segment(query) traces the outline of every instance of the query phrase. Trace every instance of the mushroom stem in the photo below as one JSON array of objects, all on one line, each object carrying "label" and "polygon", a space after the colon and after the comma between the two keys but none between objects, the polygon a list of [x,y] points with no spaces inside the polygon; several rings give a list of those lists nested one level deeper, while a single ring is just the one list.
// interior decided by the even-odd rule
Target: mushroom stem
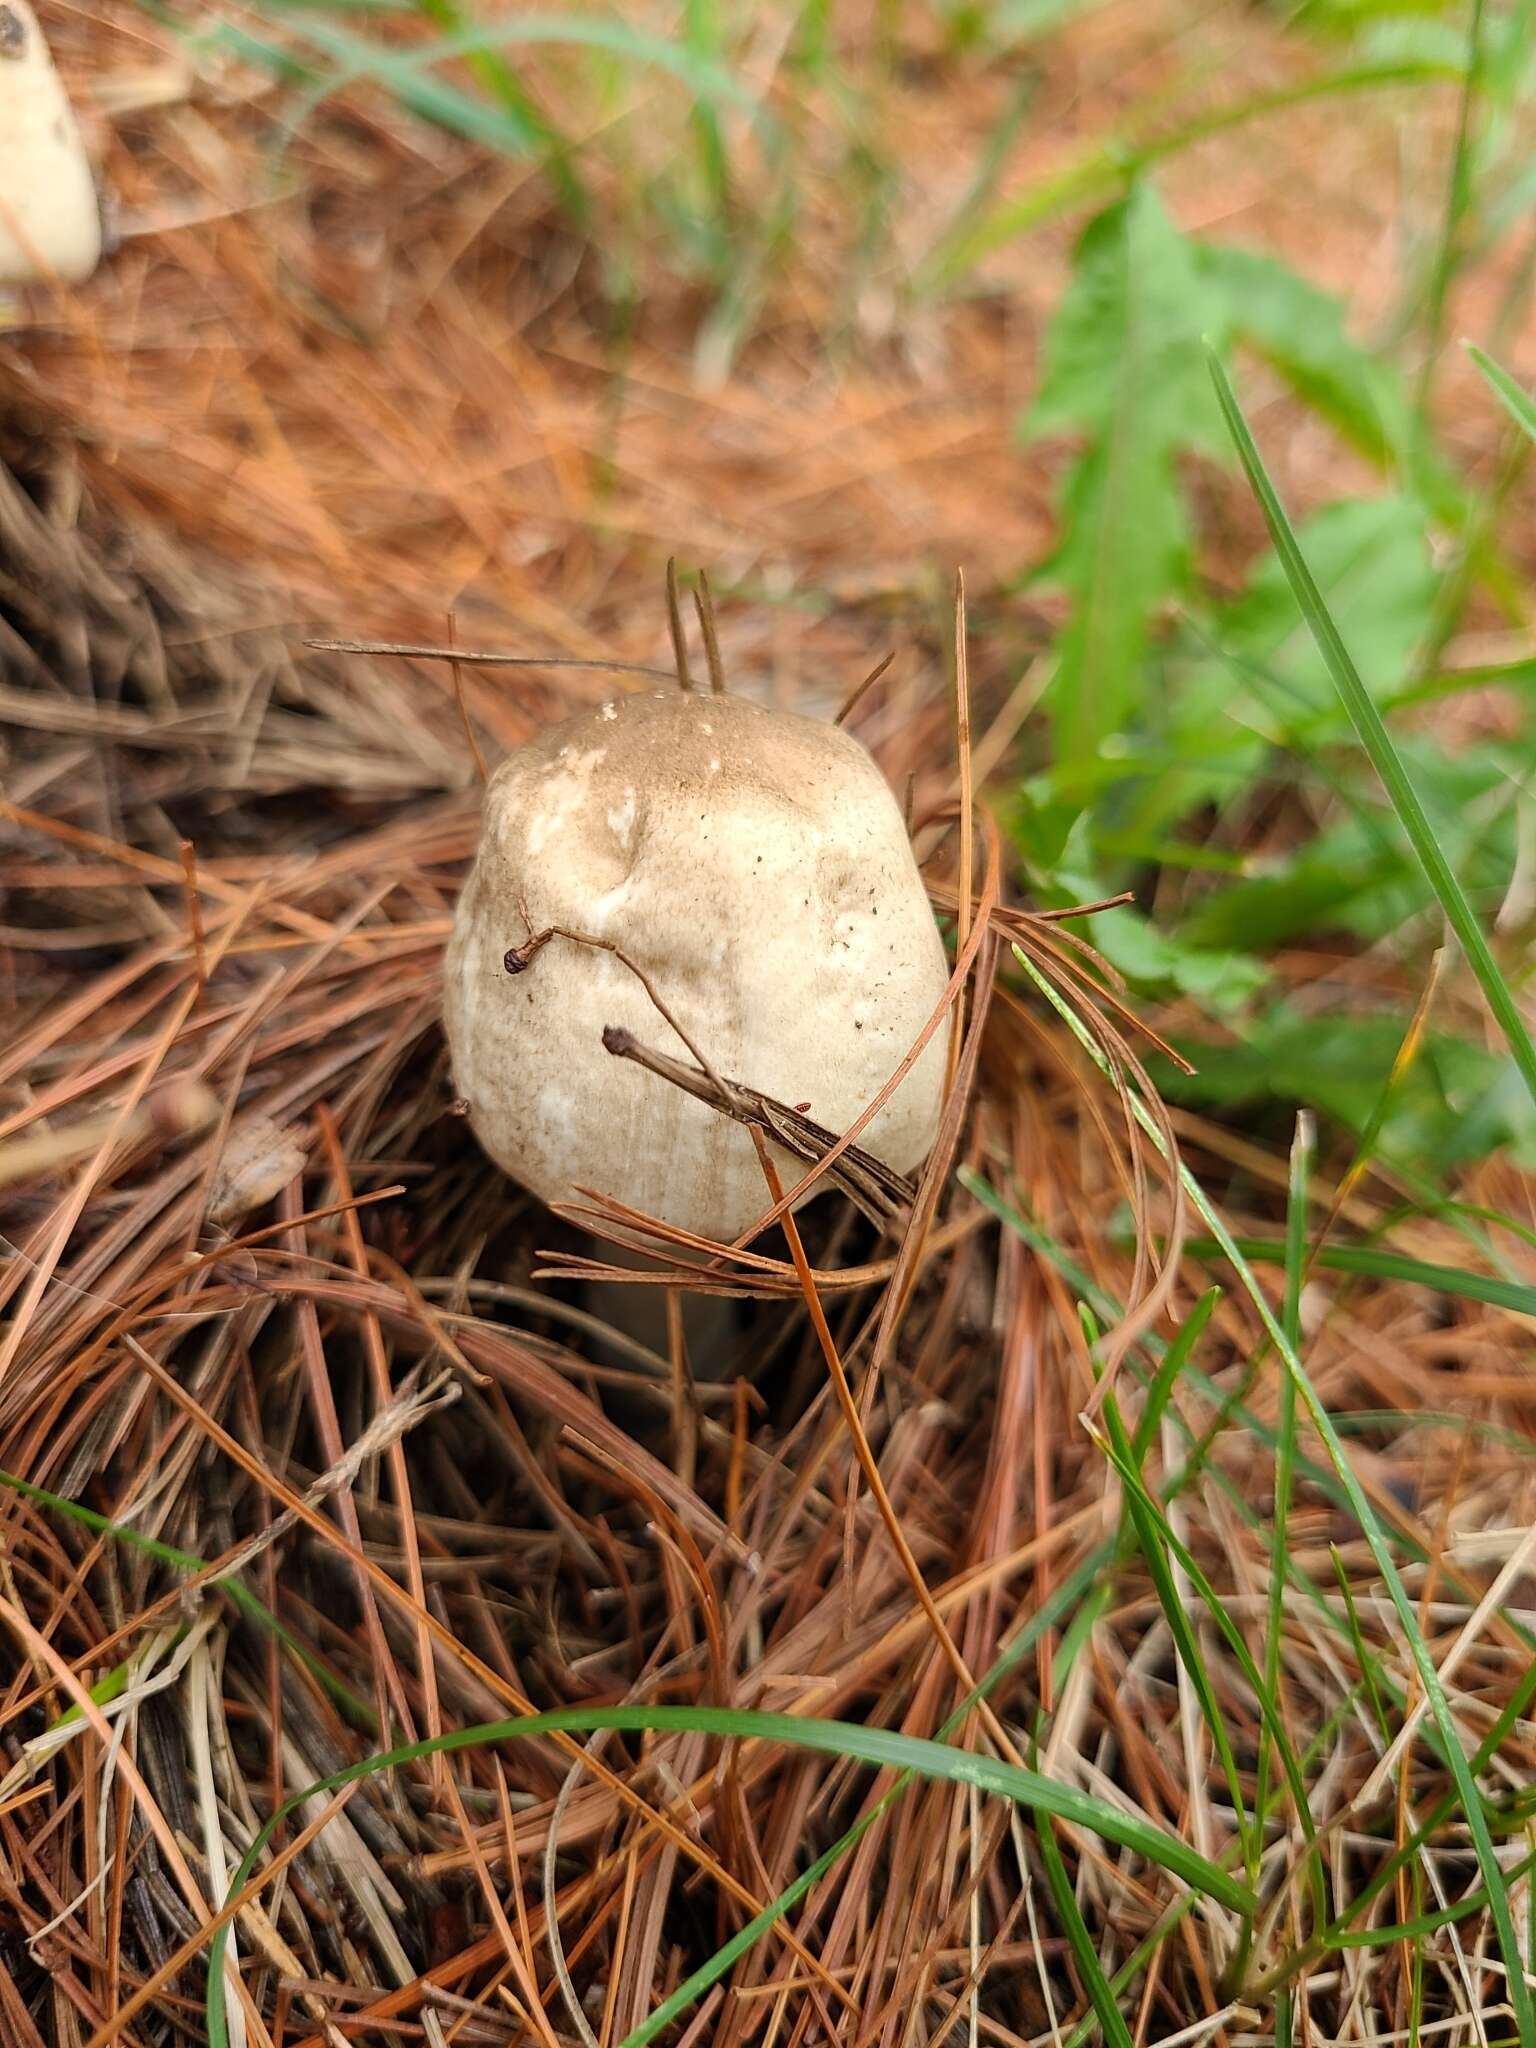
[{"label": "mushroom stem", "polygon": [[[680,1310],[680,1332],[686,1347],[692,1376],[710,1383],[729,1377],[733,1363],[729,1340],[739,1312],[737,1304],[729,1295],[698,1292],[676,1283],[661,1287],[645,1284],[639,1276],[656,1274],[657,1257],[647,1248],[601,1239],[589,1232],[589,1240],[607,1264],[633,1272],[637,1280],[628,1284],[615,1277],[583,1279],[589,1309],[618,1336],[676,1362],[674,1321],[669,1304],[675,1302]],[[677,1254],[680,1266],[695,1262]]]}]

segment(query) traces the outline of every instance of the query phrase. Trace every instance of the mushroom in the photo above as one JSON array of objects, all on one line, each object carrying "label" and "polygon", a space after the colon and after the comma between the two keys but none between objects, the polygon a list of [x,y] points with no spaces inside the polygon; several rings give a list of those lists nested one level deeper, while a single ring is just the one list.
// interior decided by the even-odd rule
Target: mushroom
[{"label": "mushroom", "polygon": [[38,22],[26,0],[0,0],[0,288],[52,282],[79,283],[94,273],[103,250],[101,213],[89,158]]},{"label": "mushroom", "polygon": [[[870,754],[845,730],[731,696],[666,689],[626,695],[542,732],[501,766],[487,788],[479,854],[459,904],[445,966],[445,1016],[456,1085],[482,1146],[507,1173],[551,1204],[595,1188],[686,1231],[729,1242],[770,1206],[752,1134],[738,1122],[605,1047],[632,1038],[686,1047],[703,1070],[805,1112],[819,1126],[842,1132],[887,1083],[931,1016],[947,985],[946,959],[898,805]],[[900,1174],[919,1166],[935,1140],[946,1066],[943,1034],[937,1032],[860,1138],[861,1146]],[[804,1160],[769,1144],[786,1185],[804,1172]]]}]

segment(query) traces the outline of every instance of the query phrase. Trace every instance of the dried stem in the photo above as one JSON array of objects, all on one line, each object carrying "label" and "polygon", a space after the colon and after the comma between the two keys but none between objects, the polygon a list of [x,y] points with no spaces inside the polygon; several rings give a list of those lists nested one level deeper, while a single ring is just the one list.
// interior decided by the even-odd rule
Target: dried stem
[{"label": "dried stem", "polygon": [[669,628],[673,648],[675,665],[675,679],[684,692],[691,692],[693,687],[678,592],[677,570],[675,557],[669,557],[666,572],[666,588]]},{"label": "dried stem", "polygon": [[895,659],[895,650],[890,650],[867,674],[844,701],[835,716],[833,723],[840,726],[846,723],[859,704],[883,677]]},{"label": "dried stem", "polygon": [[673,680],[672,672],[647,664],[601,658],[546,655],[512,655],[452,646],[338,639],[307,638],[301,644],[314,651],[440,661],[467,666],[527,668],[537,669],[558,668],[604,673],[632,674],[664,681]]},{"label": "dried stem", "polygon": [[530,935],[521,947],[509,948],[503,956],[503,965],[507,973],[517,975],[526,971],[543,947],[556,938],[611,954],[639,981],[658,1013],[674,1032],[702,1070],[722,1092],[726,1089],[705,1056],[671,1011],[647,972],[613,941],[558,925],[550,925],[535,933],[525,905],[519,907]]},{"label": "dried stem", "polygon": [[716,626],[713,597],[705,571],[701,567],[697,586],[694,592],[694,601],[704,641],[712,694],[724,694],[726,689],[723,665]]},{"label": "dried stem", "polygon": [[[815,1165],[826,1158],[837,1144],[838,1134],[813,1121],[802,1112],[739,1082],[718,1079],[699,1067],[691,1068],[644,1045],[622,1027],[606,1026],[601,1038],[609,1054],[631,1061],[743,1125],[764,1130],[795,1156]],[[873,1222],[885,1224],[911,1206],[915,1190],[912,1182],[866,1151],[850,1146],[828,1167],[828,1178],[852,1199]]]}]

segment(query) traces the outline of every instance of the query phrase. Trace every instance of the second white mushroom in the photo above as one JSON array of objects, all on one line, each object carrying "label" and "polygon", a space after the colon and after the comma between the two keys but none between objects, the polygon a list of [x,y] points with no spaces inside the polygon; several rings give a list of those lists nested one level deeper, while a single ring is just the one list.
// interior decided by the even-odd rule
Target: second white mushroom
[{"label": "second white mushroom", "polygon": [[95,271],[102,252],[101,214],[90,162],[72,111],[38,23],[26,0],[0,0],[0,288],[37,283],[79,283]]}]

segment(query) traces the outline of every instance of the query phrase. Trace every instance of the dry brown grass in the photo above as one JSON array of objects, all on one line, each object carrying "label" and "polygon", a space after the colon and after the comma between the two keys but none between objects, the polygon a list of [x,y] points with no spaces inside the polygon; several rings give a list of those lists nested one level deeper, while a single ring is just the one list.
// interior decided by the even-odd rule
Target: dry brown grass
[{"label": "dry brown grass", "polygon": [[[585,262],[534,181],[358,99],[310,128],[291,191],[265,196],[257,148],[270,108],[243,75],[192,88],[139,14],[58,7],[48,17],[76,79],[113,108],[108,165],[132,232],[100,284],[0,350],[0,712],[7,725],[0,1072],[0,1468],[205,1563],[175,1568],[13,1489],[0,1496],[0,1730],[12,1761],[125,1659],[132,1688],[0,1796],[0,2041],[24,2048],[199,2039],[206,1921],[273,1802],[378,1746],[365,1720],[423,1737],[534,1706],[671,1701],[762,1707],[932,1734],[1014,1634],[1118,1526],[1118,1486],[1079,1418],[1096,1393],[1074,1288],[965,1192],[956,1164],[1005,1186],[1109,1299],[1156,1301],[1147,1250],[1177,1223],[1150,1148],[1128,1144],[1115,1095],[997,954],[1019,934],[1068,973],[1050,928],[1020,920],[995,840],[977,845],[967,1036],[941,1144],[903,1234],[885,1242],[839,1197],[728,1264],[735,1348],[708,1373],[593,1322],[580,1236],[495,1177],[452,1112],[436,1020],[438,958],[474,833],[474,777],[444,665],[305,651],[307,633],[441,638],[586,659],[667,660],[658,566],[674,548],[757,590],[721,615],[733,684],[830,709],[894,640],[899,663],[854,720],[924,822],[936,904],[957,906],[959,770],[945,685],[949,564],[966,563],[983,623],[972,650],[974,761],[985,783],[1012,762],[1043,622],[1003,586],[1047,541],[1049,481],[1008,439],[1063,242],[1013,292],[822,362],[833,253],[817,244],[728,381],[701,391],[686,368],[687,293],[648,306],[616,376]],[[363,1782],[333,1825],[294,1820],[236,1927],[247,2039],[292,2048],[374,2043],[614,2042],[886,1788],[829,1757],[671,1735],[485,1746]],[[690,2044],[1047,2042],[1085,2012],[1085,1992],[1018,1816],[951,1786],[915,1786],[678,2032]],[[1318,1273],[1303,1302],[1310,1372],[1333,1410],[1394,1410],[1358,1439],[1358,1471],[1390,1528],[1469,1743],[1509,1699],[1530,1651],[1505,1609],[1461,1633],[1536,1512],[1530,1461],[1494,1430],[1530,1432],[1529,1374],[1505,1312]],[[1042,1728],[1041,1767],[1223,1853],[1233,1822],[1145,1570],[1128,1560],[1064,1686],[1049,1628],[963,1739],[1023,1751]],[[1273,1425],[1279,1386],[1238,1291],[1218,1307],[1176,1414],[1207,1455],[1174,1521],[1256,1644],[1271,1562],[1242,1507],[1267,1508],[1271,1455],[1219,1402]],[[1383,1750],[1351,1640],[1300,1598],[1288,1608],[1283,1680],[1341,1901],[1383,1853],[1352,1806]],[[1111,7],[1061,42],[1026,167],[1110,124],[1172,63],[1167,25]],[[1233,1929],[1216,1909],[1184,1918],[1133,1985],[1137,2043],[1204,2025],[1233,2048],[1273,2032],[1222,1988]],[[1376,2039],[1408,2022],[1407,1949],[1328,1954],[1300,1976],[1297,2039]],[[1414,1694],[1373,1561],[1322,1485],[1299,1488],[1291,1558],[1332,1596],[1337,1559],[1384,1674]],[[1069,1837],[1079,1904],[1113,1968],[1159,1923],[1175,1891],[1136,1859]],[[1483,1917],[1433,1945],[1424,2013],[1452,2041],[1505,2025]],[[1274,1230],[1286,1166],[1239,1134],[1177,1115],[1184,1150],[1239,1222]],[[476,732],[494,757],[602,677],[463,671]],[[1303,129],[1222,160],[1229,207],[1264,200],[1283,244],[1323,175]],[[1379,1911],[1405,1917],[1472,1884],[1456,1824]],[[977,111],[914,84],[901,111],[943,197],[949,125]],[[1423,1744],[1396,1765],[1383,1797],[1400,1840],[1448,1782]],[[1244,1758],[1256,1740],[1251,1695],[1214,1635],[1205,1650]],[[1464,1194],[1536,1223],[1514,1168],[1470,1174]],[[1363,205],[1328,255],[1358,285],[1380,227]],[[1263,23],[1222,21],[1222,48],[1261,75],[1277,50]],[[235,1568],[310,1660],[305,1663],[214,1584]],[[1430,1260],[1465,1257],[1450,1227],[1420,1219],[1391,1241]],[[1384,1225],[1398,1191],[1368,1179],[1344,1203],[1362,1234]],[[1188,1313],[1205,1275],[1171,1265],[1155,1335]],[[1536,1762],[1523,1725],[1491,1776],[1516,1790]],[[1299,443],[1289,484],[1320,491],[1331,456]],[[1278,1887],[1299,1835],[1283,1811],[1265,1868]],[[1377,164],[1386,136],[1363,122],[1340,149]],[[1126,1204],[1143,1226],[1135,1246],[1104,1226]],[[1256,533],[1233,499],[1234,557]]]}]

